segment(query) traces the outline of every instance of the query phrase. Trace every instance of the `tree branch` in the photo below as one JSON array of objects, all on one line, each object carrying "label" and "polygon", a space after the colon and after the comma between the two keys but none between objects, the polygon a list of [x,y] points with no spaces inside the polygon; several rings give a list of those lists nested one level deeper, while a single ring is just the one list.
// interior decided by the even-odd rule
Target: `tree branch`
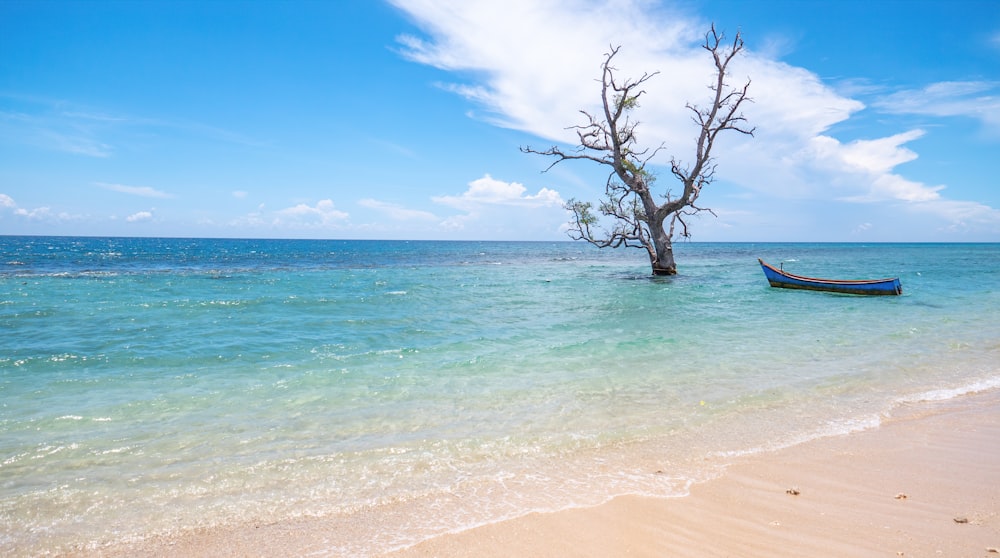
[{"label": "tree branch", "polygon": [[[587,241],[600,247],[640,247],[646,249],[655,273],[674,273],[671,241],[676,231],[683,237],[691,236],[686,218],[711,209],[700,207],[697,202],[703,189],[714,181],[716,168],[712,155],[717,136],[726,129],[753,136],[755,130],[739,110],[742,104],[751,100],[748,96],[750,79],[742,87],[732,88],[725,84],[730,62],[745,48],[742,36],[738,31],[730,44],[724,44],[725,36],[712,25],[702,46],[712,57],[716,72],[714,82],[708,86],[712,93],[711,105],[703,109],[690,103],[686,104],[699,131],[695,144],[693,163],[688,166],[674,156],[670,161],[670,173],[682,186],[679,197],[673,197],[668,188],[660,204],[649,191],[656,177],[645,168],[666,146],[662,143],[654,149],[638,147],[636,132],[639,122],[630,120],[630,113],[639,107],[639,100],[645,93],[641,86],[660,72],[644,73],[641,77],[620,82],[616,79],[617,69],[611,64],[622,47],[613,45],[604,56],[600,76],[602,119],[583,110],[587,123],[566,128],[576,131],[578,146],[573,152],[554,146],[544,150],[522,147],[521,152],[547,156],[555,159],[544,171],[563,161],[582,159],[610,167],[604,198],[596,210],[602,215],[615,223],[610,230],[602,228],[590,202],[568,201],[565,208],[573,214],[569,232],[571,238]],[[669,232],[663,229],[669,219]]]}]

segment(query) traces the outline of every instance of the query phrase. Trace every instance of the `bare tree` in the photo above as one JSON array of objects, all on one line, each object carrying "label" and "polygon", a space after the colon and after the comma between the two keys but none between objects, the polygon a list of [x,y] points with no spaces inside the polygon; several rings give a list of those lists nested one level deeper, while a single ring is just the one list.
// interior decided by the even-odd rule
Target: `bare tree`
[{"label": "bare tree", "polygon": [[713,25],[705,37],[703,48],[711,54],[715,64],[716,80],[709,86],[714,95],[711,106],[703,109],[689,103],[685,106],[694,113],[692,119],[700,128],[692,164],[685,164],[674,156],[670,161],[671,174],[684,186],[678,196],[668,188],[659,203],[650,189],[656,178],[646,167],[665,144],[651,150],[638,147],[635,130],[639,123],[630,119],[630,112],[639,106],[638,100],[645,93],[640,87],[659,72],[647,73],[635,80],[617,81],[612,61],[622,47],[612,47],[602,65],[602,97],[604,113],[600,117],[581,111],[590,123],[571,127],[577,131],[579,146],[570,152],[555,146],[542,151],[522,146],[522,152],[556,157],[550,168],[563,160],[586,159],[612,168],[606,187],[606,198],[598,205],[600,214],[614,219],[611,229],[602,228],[591,203],[570,199],[565,206],[573,215],[569,233],[572,238],[587,241],[599,247],[643,247],[648,253],[653,273],[657,275],[674,275],[677,271],[671,244],[676,232],[682,237],[690,237],[687,218],[703,211],[714,212],[697,204],[702,189],[713,181],[716,167],[711,155],[717,137],[723,130],[732,130],[752,136],[754,132],[738,108],[748,100],[749,79],[742,87],[729,87],[726,81],[728,64],[745,48],[739,31],[731,44],[723,44],[724,36]]}]

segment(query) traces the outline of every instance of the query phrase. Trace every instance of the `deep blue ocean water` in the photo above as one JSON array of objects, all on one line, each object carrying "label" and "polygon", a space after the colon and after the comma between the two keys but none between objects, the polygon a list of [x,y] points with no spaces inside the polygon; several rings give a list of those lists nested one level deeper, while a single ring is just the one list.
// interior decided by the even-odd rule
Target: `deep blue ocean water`
[{"label": "deep blue ocean water", "polygon": [[[367,555],[416,542],[428,536],[540,510],[597,504],[619,494],[683,495],[692,482],[710,478],[737,456],[872,427],[906,407],[1000,387],[1000,244],[678,244],[678,277],[653,278],[640,251],[602,251],[575,242],[421,242],[0,237],[0,555],[38,555],[85,549],[193,528],[319,516],[343,524],[343,539],[330,542],[330,555]],[[837,278],[901,277],[903,297],[863,297],[769,288],[756,258],[804,275]]]}]

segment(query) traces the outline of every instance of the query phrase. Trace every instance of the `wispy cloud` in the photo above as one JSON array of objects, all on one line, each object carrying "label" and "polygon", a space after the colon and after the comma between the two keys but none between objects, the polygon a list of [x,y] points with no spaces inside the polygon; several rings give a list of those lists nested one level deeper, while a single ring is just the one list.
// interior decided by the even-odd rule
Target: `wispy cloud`
[{"label": "wispy cloud", "polygon": [[43,149],[99,158],[107,158],[113,154],[112,146],[100,138],[99,125],[95,125],[92,120],[73,115],[65,116],[53,111],[30,112],[13,110],[0,111],[0,134],[9,140]]},{"label": "wispy cloud", "polygon": [[120,184],[97,182],[96,185],[104,189],[141,197],[158,198],[173,198],[171,194],[146,186],[132,186]]},{"label": "wispy cloud", "polygon": [[408,159],[416,160],[420,157],[411,149],[393,142],[377,139],[373,139],[372,142],[379,146],[383,150],[395,153]]},{"label": "wispy cloud", "polygon": [[974,230],[986,230],[996,234],[1000,234],[1000,210],[991,207],[977,202],[938,199],[921,203],[907,204],[904,209],[910,212],[933,216],[944,220],[946,224],[940,227],[940,232],[948,233],[955,232],[959,233]]},{"label": "wispy cloud", "polygon": [[182,133],[187,136],[209,139],[213,141],[243,145],[258,146],[263,144],[239,133],[203,123],[182,119],[171,119],[123,114],[104,109],[85,106],[66,100],[0,93],[0,107],[7,106],[0,110],[0,134],[9,140],[43,149],[99,158],[113,157],[116,152],[116,147],[134,138],[137,133],[152,134]]},{"label": "wispy cloud", "polygon": [[967,117],[976,119],[992,128],[1000,125],[1000,82],[992,81],[954,81],[935,83],[919,89],[900,91],[883,97],[873,103],[873,107],[887,113],[906,114],[917,114],[944,117]]}]

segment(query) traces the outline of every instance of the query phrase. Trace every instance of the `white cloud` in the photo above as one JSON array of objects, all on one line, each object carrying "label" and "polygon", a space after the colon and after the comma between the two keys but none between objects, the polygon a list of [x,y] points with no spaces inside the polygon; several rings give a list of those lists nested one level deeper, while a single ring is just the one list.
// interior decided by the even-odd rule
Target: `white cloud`
[{"label": "white cloud", "polygon": [[[501,3],[417,0],[393,0],[401,8],[411,13],[431,38],[400,37],[405,54],[413,60],[447,70],[474,70],[484,77],[480,83],[449,84],[449,89],[483,105],[498,122],[553,140],[575,143],[575,134],[567,127],[581,122],[580,108],[595,113],[599,110],[599,68],[609,45],[622,45],[615,64],[621,76],[637,76],[657,70],[660,74],[645,84],[647,93],[641,100],[643,125],[638,133],[673,146],[691,143],[690,113],[684,104],[705,100],[711,75],[711,62],[701,43],[710,23],[679,14],[659,12],[653,3],[640,0],[554,2],[517,0]],[[734,64],[733,83],[752,75],[751,95],[756,102],[746,107],[761,131],[771,134],[815,135],[864,107],[860,102],[839,96],[813,73],[750,52]]]},{"label": "white cloud", "polygon": [[496,205],[530,207],[554,206],[561,207],[564,203],[558,192],[545,188],[540,189],[536,195],[525,195],[526,189],[522,184],[514,182],[509,183],[494,179],[487,173],[483,177],[469,183],[469,189],[458,196],[440,196],[432,198],[434,202],[465,211],[473,210],[484,205]]},{"label": "white cloud", "polygon": [[153,217],[153,213],[149,211],[140,211],[126,217],[126,221],[130,223],[150,221]]},{"label": "white cloud", "polygon": [[279,231],[283,234],[295,230],[311,230],[337,228],[348,223],[349,214],[336,208],[332,200],[326,199],[318,201],[315,205],[300,203],[293,206],[273,211],[267,209],[266,204],[262,203],[258,205],[257,210],[231,219],[226,222],[225,226],[230,228],[247,230],[255,229],[260,232],[268,230]]},{"label": "white cloud", "polygon": [[920,89],[900,91],[886,96],[877,101],[872,105],[885,112],[900,114],[917,114],[944,117],[963,116],[979,120],[991,128],[1000,126],[1000,82],[982,81],[956,81],[935,83]]},{"label": "white cloud", "polygon": [[232,192],[232,196],[235,198],[240,199],[244,199],[248,196],[248,192],[240,190],[237,190]]},{"label": "white cloud", "polygon": [[131,186],[119,184],[96,182],[95,185],[105,189],[136,196],[154,198],[169,198],[174,197],[170,194],[147,186]]},{"label": "white cloud", "polygon": [[48,219],[53,215],[51,208],[42,206],[31,210],[29,210],[22,208],[18,208],[15,210],[15,214],[29,219],[38,220]]},{"label": "white cloud", "polygon": [[85,134],[79,133],[66,133],[49,130],[38,130],[37,134],[43,144],[51,149],[98,158],[107,158],[111,156],[113,151],[111,146]]},{"label": "white cloud", "polygon": [[0,92],[0,96],[18,101],[24,110],[18,112],[0,111],[0,136],[13,138],[20,143],[40,148],[99,158],[109,158],[115,153],[115,144],[121,144],[132,139],[127,136],[136,130],[174,133],[178,132],[192,137],[242,145],[259,146],[259,142],[235,132],[199,122],[182,120],[168,120],[130,115],[116,114],[97,108],[82,106],[67,100],[7,94]]},{"label": "white cloud", "polygon": [[276,212],[275,225],[326,225],[333,224],[347,220],[350,214],[336,209],[332,200],[321,200],[314,206],[302,203]]},{"label": "white cloud", "polygon": [[52,222],[57,221],[68,221],[81,218],[65,212],[56,213],[49,207],[45,206],[29,209],[19,207],[13,198],[9,195],[0,193],[0,208],[12,211],[12,215],[32,221]]},{"label": "white cloud", "polygon": [[427,40],[409,36],[399,38],[404,54],[415,61],[451,71],[471,70],[485,73],[485,83],[448,84],[448,88],[482,104],[496,122],[514,128],[530,130],[550,139],[567,137],[565,128],[579,119],[578,109],[595,107],[595,79],[602,55],[613,44],[619,44],[623,37],[642,37],[643,50],[634,50],[618,61],[630,68],[642,62],[641,53],[673,51],[698,34],[681,18],[651,17],[652,3],[640,1],[595,2],[591,1],[537,2],[527,0],[504,2],[480,2],[421,0],[394,0],[395,4],[412,15],[432,38]]},{"label": "white cloud", "polygon": [[388,216],[393,220],[400,221],[437,221],[438,217],[432,213],[425,211],[406,208],[399,205],[372,199],[363,199],[358,202],[360,206],[376,210]]},{"label": "white cloud", "polygon": [[874,140],[857,140],[844,144],[831,137],[821,135],[813,139],[809,148],[800,153],[806,164],[814,168],[825,170],[831,187],[828,192],[835,193],[835,198],[848,201],[865,202],[892,200],[919,202],[938,199],[943,186],[928,186],[905,178],[892,172],[896,166],[916,159],[918,154],[902,146],[925,135],[921,129]]},{"label": "white cloud", "polygon": [[921,129],[874,140],[857,140],[842,147],[841,159],[847,164],[864,171],[876,173],[883,173],[891,171],[897,165],[917,159],[917,153],[900,146],[925,135]]},{"label": "white cloud", "polygon": [[558,192],[544,187],[535,194],[527,194],[527,188],[520,183],[499,181],[488,174],[469,183],[466,191],[456,196],[434,196],[431,201],[463,212],[446,218],[439,225],[441,230],[459,233],[465,237],[486,238],[542,238],[557,234],[567,219],[563,206],[564,202]]},{"label": "white cloud", "polygon": [[990,231],[996,234],[1000,234],[1000,210],[975,202],[938,199],[920,203],[908,204],[905,209],[910,212],[931,215],[942,219],[949,224],[942,228],[942,232],[962,232],[973,229]]},{"label": "white cloud", "polygon": [[84,114],[61,110],[62,101],[51,101],[5,95],[6,98],[14,98],[27,104],[30,112],[0,111],[0,135],[15,139],[20,143],[34,146],[39,148],[99,158],[106,158],[112,156],[113,147],[99,138],[99,131],[106,124]]},{"label": "white cloud", "polygon": [[[425,37],[399,37],[402,53],[413,61],[454,72],[456,82],[443,87],[470,100],[486,111],[478,117],[543,138],[544,142],[577,145],[573,125],[586,123],[579,110],[599,113],[599,69],[610,44],[623,46],[615,62],[619,78],[636,78],[647,72],[660,72],[644,84],[645,94],[640,100],[638,137],[645,147],[667,146],[654,164],[666,165],[672,155],[683,161],[693,159],[695,131],[686,104],[705,105],[712,72],[711,58],[700,45],[710,23],[682,13],[668,13],[662,4],[644,0],[511,0],[501,3],[458,0],[390,0],[422,27]],[[941,202],[942,185],[931,185],[903,177],[896,169],[919,155],[905,146],[926,132],[915,130],[847,142],[836,139],[831,130],[867,107],[858,100],[844,96],[813,72],[773,59],[783,50],[765,39],[763,50],[748,50],[733,62],[729,83],[736,85],[751,77],[750,95],[753,100],[743,111],[756,132],[752,139],[738,134],[721,135],[714,153],[719,163],[717,178],[777,198],[921,203]],[[999,124],[1000,112],[993,82],[953,82],[884,97],[873,106],[879,110],[945,116],[964,115]],[[442,196],[433,200],[466,211],[477,203],[502,200],[505,193],[522,194],[501,183],[495,192],[489,184],[478,185],[460,196]],[[670,187],[668,167],[659,167],[663,186]],[[723,29],[731,38],[736,29]]]}]

